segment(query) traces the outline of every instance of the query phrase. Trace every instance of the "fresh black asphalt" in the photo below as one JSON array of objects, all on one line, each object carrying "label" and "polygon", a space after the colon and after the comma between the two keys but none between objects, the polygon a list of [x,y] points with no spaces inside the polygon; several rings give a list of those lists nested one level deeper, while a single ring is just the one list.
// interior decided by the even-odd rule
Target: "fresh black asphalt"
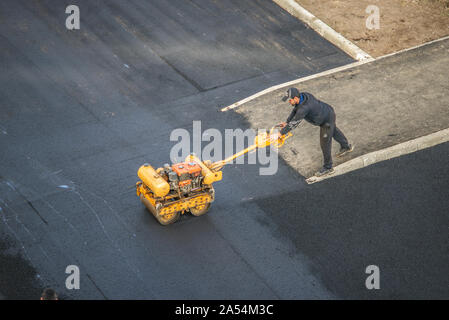
[{"label": "fresh black asphalt", "polygon": [[[277,226],[276,233],[285,236],[293,242],[298,252],[312,259],[314,272],[322,276],[329,289],[339,297],[354,299],[449,299],[448,264],[449,232],[449,142],[435,147],[383,162],[303,188],[298,188],[280,196],[262,197],[257,203],[271,219],[269,223]],[[363,272],[369,264],[380,268],[380,290],[367,290],[364,285],[367,275]],[[283,203],[281,213],[275,202]]]},{"label": "fresh black asphalt", "polygon": [[[193,120],[201,120],[203,129],[247,128],[248,124],[237,114],[219,112],[220,108],[269,86],[351,62],[350,58],[270,1],[161,1],[0,1],[0,260],[0,293],[6,298],[35,299],[45,285],[53,287],[66,299],[146,299],[315,298],[449,296],[446,282],[447,250],[447,166],[448,144],[307,187],[302,177],[281,161],[276,176],[259,176],[259,165],[232,165],[224,169],[224,179],[215,185],[217,197],[209,213],[199,218],[185,216],[176,224],[166,227],[159,225],[138,200],[134,189],[137,168],[145,161],[157,166],[168,161],[171,147],[170,134],[176,127],[191,130]],[[364,289],[364,264],[378,264],[381,269],[381,291],[373,292]],[[81,270],[81,290],[65,290],[65,267],[76,264]],[[81,30],[65,29],[65,7],[77,3],[81,12]]]}]

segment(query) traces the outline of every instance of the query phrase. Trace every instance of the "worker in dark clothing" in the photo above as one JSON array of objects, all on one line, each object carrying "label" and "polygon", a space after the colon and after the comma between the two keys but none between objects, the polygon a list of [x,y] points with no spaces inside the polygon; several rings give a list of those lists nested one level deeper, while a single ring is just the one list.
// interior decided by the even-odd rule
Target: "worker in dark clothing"
[{"label": "worker in dark clothing", "polygon": [[348,141],[343,133],[336,126],[336,116],[333,108],[329,105],[315,98],[312,94],[304,92],[300,92],[295,88],[290,88],[282,99],[284,101],[289,99],[289,103],[294,107],[286,122],[280,124],[282,136],[298,126],[300,122],[304,119],[313,125],[320,126],[320,143],[324,159],[324,166],[314,175],[319,176],[333,173],[333,167],[331,151],[333,137],[340,145],[341,148],[336,157],[340,157],[354,150],[352,145],[348,143]]}]

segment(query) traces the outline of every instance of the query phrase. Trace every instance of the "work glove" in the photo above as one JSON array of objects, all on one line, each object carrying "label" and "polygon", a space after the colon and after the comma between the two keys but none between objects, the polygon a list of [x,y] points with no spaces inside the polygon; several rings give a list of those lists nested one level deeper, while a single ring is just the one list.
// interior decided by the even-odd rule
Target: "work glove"
[{"label": "work glove", "polygon": [[282,122],[278,124],[277,123],[276,127],[284,128],[287,124],[286,122]]}]

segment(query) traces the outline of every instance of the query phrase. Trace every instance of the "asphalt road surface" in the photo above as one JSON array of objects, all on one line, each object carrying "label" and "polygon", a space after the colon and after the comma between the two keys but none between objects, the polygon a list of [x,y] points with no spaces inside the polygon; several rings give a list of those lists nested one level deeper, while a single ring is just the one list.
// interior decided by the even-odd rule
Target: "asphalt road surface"
[{"label": "asphalt road surface", "polygon": [[[192,129],[192,120],[201,120],[203,129],[247,128],[248,124],[237,114],[217,112],[220,108],[268,86],[351,62],[350,58],[269,1],[77,1],[81,14],[81,29],[69,31],[65,27],[65,9],[72,1],[23,1],[0,1],[0,265],[0,292],[6,298],[37,299],[43,287],[50,286],[66,299],[265,299],[308,298],[448,297],[447,272],[448,144],[381,164],[312,186],[307,186],[299,175],[281,161],[276,176],[260,176],[258,165],[231,165],[224,169],[224,179],[215,185],[217,197],[209,213],[199,218],[184,215],[179,223],[166,227],[160,226],[137,199],[134,188],[137,168],[146,161],[157,167],[168,161],[171,148],[170,133],[177,128]],[[375,292],[364,289],[365,267],[376,263],[381,269],[381,289]],[[78,265],[81,273],[81,290],[65,290],[66,269],[67,265]]]}]

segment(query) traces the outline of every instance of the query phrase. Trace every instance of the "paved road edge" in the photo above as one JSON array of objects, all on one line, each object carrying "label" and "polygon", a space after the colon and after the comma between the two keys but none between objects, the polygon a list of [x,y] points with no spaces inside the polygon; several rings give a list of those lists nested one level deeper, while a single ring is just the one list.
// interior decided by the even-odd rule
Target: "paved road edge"
[{"label": "paved road edge", "polygon": [[234,109],[246,103],[271,92],[282,88],[288,86],[293,86],[299,83],[331,74],[353,68],[358,66],[375,60],[371,60],[359,61],[345,65],[307,76],[273,86],[270,87],[254,94],[236,102],[228,106],[221,109],[222,113],[229,110]]},{"label": "paved road edge", "polygon": [[300,5],[294,0],[272,0],[278,5],[292,15],[304,22],[324,38],[345,52],[353,58],[358,61],[372,60],[374,58],[358,47],[326,24]]},{"label": "paved road edge", "polygon": [[359,169],[369,166],[373,164],[394,158],[438,145],[445,142],[449,142],[449,128],[427,135],[386,148],[366,154],[350,160],[334,167],[335,172],[331,175],[320,177],[311,177],[305,180],[308,184],[312,184],[318,182]]}]

